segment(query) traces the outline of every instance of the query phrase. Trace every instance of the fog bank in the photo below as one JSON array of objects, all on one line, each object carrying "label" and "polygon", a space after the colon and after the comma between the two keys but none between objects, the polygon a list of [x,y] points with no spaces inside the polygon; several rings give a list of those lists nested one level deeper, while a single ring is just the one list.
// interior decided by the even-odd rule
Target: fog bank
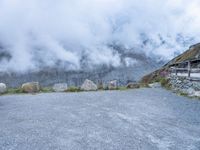
[{"label": "fog bank", "polygon": [[62,67],[68,70],[76,70],[81,68],[83,62],[90,66],[101,65],[111,65],[115,67],[120,65],[120,54],[109,45],[119,45],[127,49],[144,53],[150,57],[155,55],[164,60],[170,59],[181,52],[187,49],[189,45],[199,42],[200,32],[200,2],[196,0],[141,0],[57,0],[59,1],[52,0],[0,0],[0,7],[0,70],[25,71],[47,67]]}]

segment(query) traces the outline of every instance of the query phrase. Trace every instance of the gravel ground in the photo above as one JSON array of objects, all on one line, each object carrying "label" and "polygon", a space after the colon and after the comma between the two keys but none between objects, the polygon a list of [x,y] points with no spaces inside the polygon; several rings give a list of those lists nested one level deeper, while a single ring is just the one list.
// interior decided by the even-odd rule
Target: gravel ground
[{"label": "gravel ground", "polygon": [[200,150],[200,101],[178,96],[170,92],[163,89],[137,89],[139,90],[118,91],[69,93],[58,93],[31,95],[12,95],[0,97],[0,149],[3,150],[95,150],[158,150]]}]

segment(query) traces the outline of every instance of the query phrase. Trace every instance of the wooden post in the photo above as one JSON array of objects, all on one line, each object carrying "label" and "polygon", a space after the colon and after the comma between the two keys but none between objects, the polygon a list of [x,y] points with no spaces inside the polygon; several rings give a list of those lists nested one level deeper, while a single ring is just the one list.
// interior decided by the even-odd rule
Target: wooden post
[{"label": "wooden post", "polygon": [[191,75],[191,63],[192,62],[188,61],[188,77],[192,76]]},{"label": "wooden post", "polygon": [[178,64],[176,64],[175,67],[175,74],[177,77],[178,73]]}]

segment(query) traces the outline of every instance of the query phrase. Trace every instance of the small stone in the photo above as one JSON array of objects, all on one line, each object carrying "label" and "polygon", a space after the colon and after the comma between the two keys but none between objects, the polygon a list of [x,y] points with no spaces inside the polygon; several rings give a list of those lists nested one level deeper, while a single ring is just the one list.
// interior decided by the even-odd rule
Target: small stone
[{"label": "small stone", "polygon": [[195,92],[195,90],[193,88],[189,88],[188,90],[187,88],[187,92],[189,95],[193,95]]},{"label": "small stone", "polygon": [[127,88],[131,89],[140,88],[140,84],[136,83],[128,83],[126,87]]},{"label": "small stone", "polygon": [[148,87],[155,88],[161,88],[161,86],[160,82],[156,82],[148,85],[150,86]]},{"label": "small stone", "polygon": [[117,81],[118,80],[112,80],[114,81],[110,81],[108,85],[108,89],[110,90],[114,90],[118,88]]}]

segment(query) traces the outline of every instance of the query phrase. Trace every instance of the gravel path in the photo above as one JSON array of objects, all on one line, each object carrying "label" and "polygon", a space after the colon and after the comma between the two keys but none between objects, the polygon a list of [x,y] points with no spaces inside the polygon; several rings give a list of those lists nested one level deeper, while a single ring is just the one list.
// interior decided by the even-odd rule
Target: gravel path
[{"label": "gravel path", "polygon": [[163,89],[137,89],[139,90],[119,91],[115,91],[80,93],[58,93],[31,95],[13,95],[0,97],[0,149],[3,150],[95,150],[158,150],[200,150],[200,101],[178,96],[170,92]]}]

